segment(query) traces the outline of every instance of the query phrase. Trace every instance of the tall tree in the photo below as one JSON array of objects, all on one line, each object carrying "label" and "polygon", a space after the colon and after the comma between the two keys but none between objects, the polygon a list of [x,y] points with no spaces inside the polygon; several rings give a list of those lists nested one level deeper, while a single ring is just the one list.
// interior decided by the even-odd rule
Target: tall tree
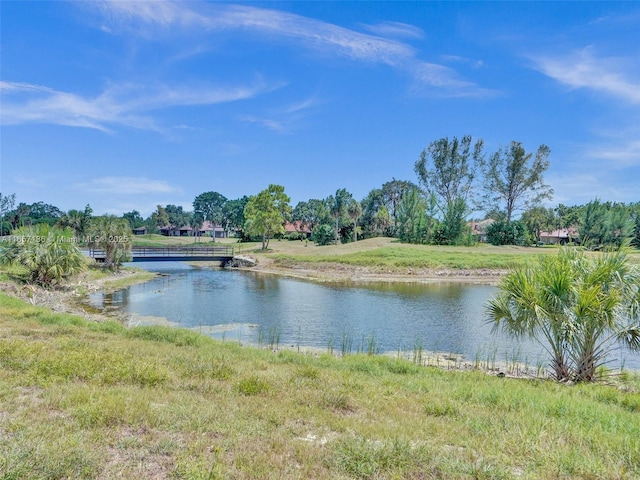
[{"label": "tall tree", "polygon": [[415,186],[406,192],[398,206],[398,225],[397,234],[399,239],[404,242],[420,244],[429,242],[432,232],[434,221],[433,216],[433,210],[435,206],[435,200],[431,196],[431,203],[428,204],[419,188]]},{"label": "tall tree", "polygon": [[354,241],[357,242],[358,240],[358,220],[361,215],[363,211],[362,206],[358,201],[352,198],[347,207],[347,214],[351,219],[353,223]]},{"label": "tall tree", "polygon": [[192,212],[185,212],[182,206],[179,206],[171,204],[166,204],[165,210],[168,216],[169,220],[169,224],[175,227],[180,227],[189,226],[191,223]]},{"label": "tall tree", "polygon": [[4,235],[4,225],[5,215],[13,209],[15,204],[15,200],[16,196],[15,193],[8,195],[4,195],[0,192],[0,237]]},{"label": "tall tree", "polygon": [[282,234],[285,232],[284,225],[290,215],[291,209],[289,205],[290,199],[285,193],[283,186],[271,184],[268,188],[255,195],[250,197],[244,210],[245,222],[245,230],[248,235],[254,235],[262,237],[262,249],[267,250],[270,238],[276,234]]},{"label": "tall tree", "polygon": [[30,219],[32,224],[46,223],[52,226],[56,223],[57,219],[62,216],[62,211],[53,205],[47,204],[41,201],[32,204],[28,206],[28,213],[27,215]]},{"label": "tall tree", "polygon": [[362,201],[363,213],[360,220],[363,230],[363,236],[367,238],[380,236],[384,234],[384,231],[379,229],[379,224],[377,221],[377,215],[380,210],[385,204],[382,189],[372,189]]},{"label": "tall tree", "polygon": [[217,192],[209,191],[196,196],[193,202],[194,214],[198,215],[203,219],[208,221],[215,225],[219,225],[225,229],[225,206],[228,200],[225,196]]},{"label": "tall tree", "polygon": [[397,180],[393,177],[392,180],[387,182],[382,185],[382,193],[385,204],[393,220],[394,231],[397,227],[398,219],[398,207],[406,192],[416,185],[409,181]]},{"label": "tall tree", "polygon": [[100,249],[105,252],[104,267],[114,270],[118,270],[122,262],[129,260],[131,248],[131,231],[130,226],[127,220],[111,215],[105,215],[92,218],[89,230],[89,234],[91,238],[91,247]]},{"label": "tall tree", "polygon": [[81,242],[87,231],[90,224],[93,211],[88,203],[83,211],[77,210],[70,210],[61,216],[55,224],[64,228],[68,227],[72,229],[77,240]]},{"label": "tall tree", "polygon": [[530,234],[534,237],[536,242],[540,242],[540,235],[542,231],[546,231],[553,230],[557,223],[557,219],[553,209],[540,206],[535,206],[522,213],[521,219],[527,228]]},{"label": "tall tree", "polygon": [[334,239],[336,246],[338,243],[340,235],[339,234],[341,221],[347,214],[347,209],[349,204],[353,199],[352,195],[344,188],[337,190],[335,196],[330,196],[327,201],[331,215],[334,220]]},{"label": "tall tree", "polygon": [[[443,243],[457,243],[463,231],[461,227],[466,217],[473,194],[472,190],[476,177],[477,166],[483,163],[483,141],[479,140],[473,143],[471,136],[467,135],[460,140],[455,136],[451,141],[447,138],[442,138],[431,143],[428,148],[422,151],[420,158],[415,164],[415,171],[422,186],[429,196],[435,197],[442,220],[442,227],[439,232],[446,237],[438,240]],[[459,235],[454,238],[449,235]]]},{"label": "tall tree", "polygon": [[545,144],[539,147],[534,158],[532,153],[527,153],[520,142],[512,141],[508,148],[504,148],[491,155],[488,162],[481,162],[484,180],[484,193],[485,207],[489,208],[497,205],[504,204],[506,215],[506,224],[510,223],[514,212],[538,205],[543,200],[552,198],[553,190],[544,183],[543,176],[550,164],[548,160],[550,149]]},{"label": "tall tree", "polygon": [[165,227],[170,225],[170,221],[169,216],[165,208],[160,205],[157,205],[156,211],[152,213],[151,217],[151,221],[156,228],[160,228]]},{"label": "tall tree", "polygon": [[330,218],[330,214],[325,201],[317,199],[311,199],[307,201],[302,201],[297,204],[292,213],[292,221],[297,222],[303,228],[313,231],[315,227]]},{"label": "tall tree", "polygon": [[231,229],[236,230],[242,230],[244,227],[245,219],[244,214],[244,210],[249,200],[247,196],[244,196],[239,199],[229,200],[225,203],[224,210],[225,227],[226,231],[225,235],[228,236]]},{"label": "tall tree", "polygon": [[124,213],[122,217],[128,221],[132,230],[136,228],[140,227],[144,225],[144,220],[140,213],[136,210],[132,210],[132,211]]}]

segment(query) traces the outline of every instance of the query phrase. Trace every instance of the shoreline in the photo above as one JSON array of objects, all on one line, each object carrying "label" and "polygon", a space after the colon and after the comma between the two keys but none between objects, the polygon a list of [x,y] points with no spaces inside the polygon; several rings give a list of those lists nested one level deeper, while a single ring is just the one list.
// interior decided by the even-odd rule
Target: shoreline
[{"label": "shoreline", "polygon": [[258,263],[253,267],[234,267],[234,269],[280,276],[322,283],[337,283],[344,284],[375,283],[422,284],[424,285],[443,283],[463,283],[479,285],[497,285],[508,270],[478,269],[438,269],[416,268],[409,267],[402,271],[380,268],[356,266],[334,263],[319,263],[311,265],[303,263],[292,263],[287,266],[278,265],[274,260],[265,256],[251,256]]}]

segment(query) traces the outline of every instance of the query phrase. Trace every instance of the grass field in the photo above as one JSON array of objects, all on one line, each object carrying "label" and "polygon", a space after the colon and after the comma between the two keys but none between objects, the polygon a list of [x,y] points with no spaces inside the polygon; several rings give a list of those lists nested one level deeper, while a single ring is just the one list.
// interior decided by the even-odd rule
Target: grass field
[{"label": "grass field", "polygon": [[98,478],[345,479],[351,478],[480,479],[640,478],[640,377],[628,373],[617,378],[616,385],[560,385],[542,380],[499,378],[480,372],[445,371],[383,356],[352,355],[344,358],[257,349],[216,341],[187,330],[153,327],[126,328],[115,322],[96,323],[38,308],[0,293],[0,479]]}]

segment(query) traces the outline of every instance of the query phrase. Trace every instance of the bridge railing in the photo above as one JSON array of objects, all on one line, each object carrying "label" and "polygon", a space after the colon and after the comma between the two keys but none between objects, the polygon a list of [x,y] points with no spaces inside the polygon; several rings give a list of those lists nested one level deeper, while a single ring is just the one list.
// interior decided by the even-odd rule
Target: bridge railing
[{"label": "bridge railing", "polygon": [[[165,258],[176,257],[234,257],[234,246],[213,246],[211,247],[132,247],[131,252],[131,256],[136,258],[155,257],[161,257]],[[97,258],[102,258],[107,255],[103,249],[90,249],[88,253],[90,257]]]}]

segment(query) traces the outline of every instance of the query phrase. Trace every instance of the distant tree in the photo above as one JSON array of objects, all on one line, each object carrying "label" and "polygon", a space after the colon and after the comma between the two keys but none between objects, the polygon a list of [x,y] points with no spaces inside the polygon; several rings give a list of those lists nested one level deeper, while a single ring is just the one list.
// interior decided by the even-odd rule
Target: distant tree
[{"label": "distant tree", "polygon": [[353,223],[354,242],[358,242],[358,220],[361,215],[363,211],[360,202],[352,198],[350,202],[348,203],[347,208],[347,213]]},{"label": "distant tree", "polygon": [[618,204],[602,203],[598,198],[586,204],[582,209],[582,214],[580,219],[578,228],[581,244],[591,249],[598,249],[607,246],[614,246],[619,247],[625,242],[633,239],[634,227],[633,219],[630,210],[623,204]]},{"label": "distant tree", "polygon": [[292,222],[298,222],[301,227],[313,232],[317,225],[329,221],[331,217],[326,201],[317,199],[309,199],[311,200],[299,202],[293,210],[292,215]]},{"label": "distant tree", "polygon": [[634,350],[640,350],[640,309],[638,303],[640,292],[640,269],[629,261],[626,251],[622,250],[593,258],[573,249],[564,249],[556,256],[541,256],[538,260],[511,272],[501,281],[499,294],[487,303],[487,316],[497,327],[517,338],[530,337],[541,343],[551,356],[550,365],[554,377],[559,381],[586,382],[596,380],[598,368],[607,364],[607,357],[621,343]]},{"label": "distant tree", "polygon": [[337,246],[340,236],[340,226],[345,224],[344,219],[349,217],[347,212],[348,206],[353,199],[352,195],[347,190],[343,188],[337,190],[335,196],[330,196],[327,200],[327,204],[329,208],[331,215],[334,220],[334,241]]},{"label": "distant tree", "polygon": [[442,245],[469,245],[472,239],[470,234],[470,230],[465,220],[468,210],[467,205],[464,199],[460,198],[455,201],[447,205],[443,218],[434,234],[434,243]]},{"label": "distant tree", "polygon": [[468,135],[459,140],[455,136],[451,141],[447,138],[442,138],[431,143],[421,154],[420,158],[415,165],[415,171],[421,185],[426,191],[428,195],[435,198],[442,221],[442,225],[439,231],[440,242],[451,244],[459,242],[461,238],[450,235],[461,235],[464,231],[464,221],[469,211],[469,205],[472,199],[472,188],[476,178],[477,166],[483,162],[483,141],[479,140],[472,144],[472,138]]},{"label": "distant tree", "polygon": [[377,221],[377,215],[381,207],[385,205],[383,193],[381,189],[375,189],[370,191],[367,195],[361,202],[363,209],[363,213],[360,219],[363,232],[363,237],[367,238],[376,237],[384,234],[384,231],[379,229],[379,224]]},{"label": "distant tree", "polygon": [[72,229],[77,240],[81,241],[86,234],[90,224],[93,211],[88,203],[83,211],[77,210],[70,210],[65,214],[64,214],[57,220],[56,225],[64,228],[68,227]]},{"label": "distant tree", "polygon": [[334,236],[334,229],[333,225],[326,223],[322,223],[315,226],[312,232],[312,239],[317,245],[322,246],[329,245],[335,241]]},{"label": "distant tree", "polygon": [[523,212],[521,219],[528,231],[535,240],[536,242],[540,242],[540,235],[542,231],[552,231],[557,223],[557,220],[553,209],[540,206],[533,207]]},{"label": "distant tree", "polygon": [[217,192],[209,191],[196,196],[193,202],[194,214],[199,216],[203,219],[208,221],[215,225],[219,225],[226,229],[225,226],[225,206],[228,200],[225,196]]},{"label": "distant tree", "polygon": [[262,237],[262,249],[264,250],[268,248],[270,238],[277,234],[284,234],[285,230],[284,225],[290,215],[291,209],[289,205],[290,198],[285,194],[283,186],[271,184],[268,188],[255,195],[250,197],[244,210],[245,222],[245,230],[248,235]]},{"label": "distant tree", "polygon": [[169,204],[165,208],[169,220],[169,224],[175,227],[180,227],[189,226],[191,223],[192,212],[185,212],[182,206],[178,206]]},{"label": "distant tree", "polygon": [[514,212],[539,205],[541,201],[552,197],[554,191],[544,183],[543,175],[549,167],[548,157],[551,151],[545,144],[539,147],[534,158],[532,153],[527,153],[520,142],[512,141],[509,148],[501,149],[490,156],[488,162],[481,162],[484,177],[485,205],[490,206],[504,204],[506,215],[506,223],[510,224]]},{"label": "distant tree", "polygon": [[637,248],[640,248],[640,202],[636,202],[635,204],[631,204],[630,209],[631,210],[630,215],[634,226],[633,228],[633,232],[632,236],[631,245]]},{"label": "distant tree", "polygon": [[13,233],[11,242],[6,242],[0,250],[0,264],[11,265],[18,265],[25,269],[28,275],[28,280],[46,287],[59,283],[66,278],[82,271],[86,265],[84,258],[72,236],[72,231],[68,229],[61,229],[44,223],[34,226],[17,228]]},{"label": "distant tree", "polygon": [[170,225],[170,221],[169,216],[165,208],[160,205],[157,205],[156,211],[152,213],[151,217],[151,221],[154,226],[158,229]]},{"label": "distant tree", "polygon": [[192,228],[193,236],[195,237],[195,241],[198,242],[200,237],[200,232],[203,226],[204,220],[200,213],[195,213],[191,216],[190,223],[190,227]]},{"label": "distant tree", "polygon": [[398,221],[397,234],[398,238],[404,242],[420,244],[425,243],[430,243],[436,221],[433,217],[435,208],[435,199],[432,195],[428,204],[419,188],[415,186],[405,193],[398,206]]},{"label": "distant tree", "polygon": [[140,213],[136,210],[132,210],[132,211],[124,213],[122,217],[128,221],[130,226],[132,230],[143,226],[145,222]]},{"label": "distant tree", "polygon": [[46,223],[52,227],[62,215],[62,211],[58,208],[52,205],[40,201],[29,205],[27,210],[26,208],[21,216],[27,218],[30,224],[35,224]]},{"label": "distant tree", "polygon": [[557,221],[555,225],[559,228],[564,228],[577,227],[580,223],[584,208],[579,206],[566,206],[560,203],[555,209],[555,213]]},{"label": "distant tree", "polygon": [[233,200],[228,200],[225,204],[223,209],[225,234],[228,238],[230,229],[231,230],[241,231],[244,227],[245,222],[244,211],[249,199],[246,195],[241,198]]},{"label": "distant tree", "polygon": [[487,226],[486,230],[486,234],[488,242],[495,246],[508,245],[528,245],[527,231],[524,222],[520,221],[513,221],[509,223],[505,221],[501,221],[499,222],[495,222]]},{"label": "distant tree", "polygon": [[406,192],[416,185],[409,181],[397,180],[393,177],[392,180],[383,184],[381,188],[384,202],[391,217],[393,222],[394,231],[397,227],[398,219],[398,207]]},{"label": "distant tree", "polygon": [[618,203],[611,206],[608,210],[606,218],[606,236],[603,244],[618,247],[633,240],[634,227],[635,225],[629,208],[623,204]]},{"label": "distant tree", "polygon": [[4,195],[0,192],[0,237],[5,234],[5,215],[10,212],[14,208],[16,195],[15,193],[8,195]]},{"label": "distant tree", "polygon": [[92,218],[89,229],[90,247],[103,250],[105,254],[104,267],[117,271],[122,263],[130,259],[131,241],[132,243],[130,226],[127,220],[111,215],[106,215]]},{"label": "distant tree", "polygon": [[[11,224],[14,229],[25,226],[29,226],[34,223],[30,217],[31,209],[30,205],[23,202],[20,202],[12,213],[11,217]],[[46,222],[35,222],[38,223],[48,223]]]}]

